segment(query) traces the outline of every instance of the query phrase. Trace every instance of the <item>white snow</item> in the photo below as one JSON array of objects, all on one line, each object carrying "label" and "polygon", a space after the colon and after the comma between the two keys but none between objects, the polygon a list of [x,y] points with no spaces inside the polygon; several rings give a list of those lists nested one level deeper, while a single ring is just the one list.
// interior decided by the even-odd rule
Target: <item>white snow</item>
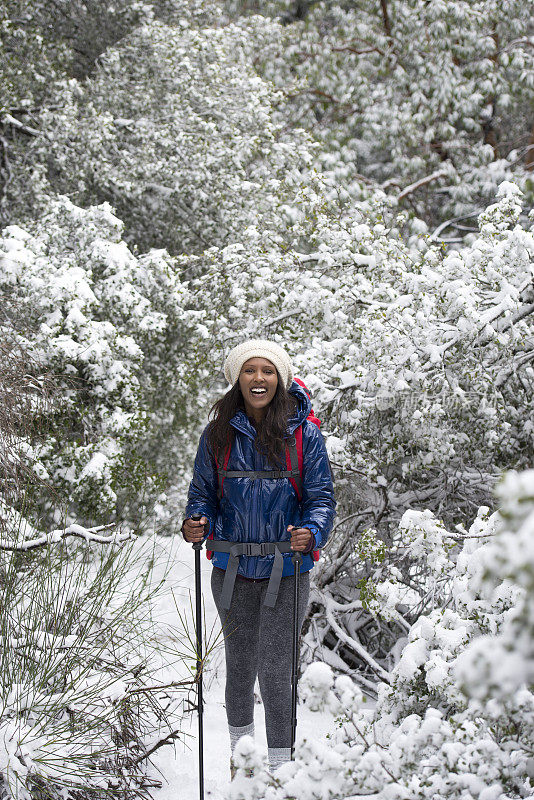
[{"label": "white snow", "polygon": [[[230,750],[224,701],[224,687],[225,673],[223,644],[220,637],[207,665],[204,683],[204,753],[205,797],[214,800],[226,798],[230,782],[229,766]],[[171,560],[171,567],[166,577],[165,587],[155,603],[153,611],[161,635],[165,636],[180,626],[177,610],[191,622],[195,605],[194,588],[194,555],[191,546],[178,535],[171,538],[158,537],[157,550],[160,554],[160,562],[156,561],[154,579],[156,583],[166,569],[167,558]],[[153,777],[163,782],[162,788],[151,790],[153,800],[194,800],[198,795],[198,766],[197,713],[184,716],[183,725],[185,740],[159,749],[151,759],[152,767],[150,772]],[[328,746],[327,734],[331,733],[331,714],[313,712],[305,703],[299,703],[297,741],[307,739],[319,748]],[[201,559],[203,600],[205,605],[206,627],[209,640],[221,630],[210,590],[211,565],[203,552]],[[255,741],[260,744],[266,760],[267,750],[262,704],[258,701],[255,707]],[[184,664],[178,660],[165,675],[172,680],[184,679]],[[327,683],[332,679],[324,673],[329,668],[317,663],[312,670],[315,681]]]}]

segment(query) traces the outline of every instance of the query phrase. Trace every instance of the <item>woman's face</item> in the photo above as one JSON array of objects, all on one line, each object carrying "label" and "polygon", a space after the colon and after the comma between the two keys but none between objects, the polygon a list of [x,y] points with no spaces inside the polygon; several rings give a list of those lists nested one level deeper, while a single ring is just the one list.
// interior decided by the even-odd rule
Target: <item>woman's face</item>
[{"label": "woman's face", "polygon": [[262,419],[269,404],[275,395],[278,383],[278,377],[276,369],[273,363],[263,357],[255,357],[248,360],[243,364],[239,377],[239,383],[247,414],[257,420]]}]

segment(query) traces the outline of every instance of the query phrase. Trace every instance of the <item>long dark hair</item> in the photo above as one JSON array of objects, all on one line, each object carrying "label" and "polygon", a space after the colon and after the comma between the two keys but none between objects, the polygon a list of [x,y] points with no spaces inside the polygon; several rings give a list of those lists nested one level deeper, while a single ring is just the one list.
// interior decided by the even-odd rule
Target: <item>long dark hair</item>
[{"label": "long dark hair", "polygon": [[[285,443],[283,438],[287,431],[288,422],[297,405],[296,401],[288,392],[278,376],[278,384],[274,397],[267,407],[266,414],[259,423],[252,420],[257,432],[255,440],[256,449],[265,456],[270,464],[274,467],[282,466],[285,453]],[[233,387],[220,399],[216,401],[210,410],[210,416],[215,415],[208,425],[207,434],[208,444],[217,461],[221,461],[229,445],[233,444],[235,429],[230,425],[230,421],[239,409],[246,413],[243,398],[238,379]]]}]

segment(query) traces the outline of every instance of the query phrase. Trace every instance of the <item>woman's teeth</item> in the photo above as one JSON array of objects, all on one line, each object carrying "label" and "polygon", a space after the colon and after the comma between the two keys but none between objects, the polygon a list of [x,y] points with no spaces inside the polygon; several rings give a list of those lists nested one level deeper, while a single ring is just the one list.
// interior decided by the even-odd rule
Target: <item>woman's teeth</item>
[{"label": "woman's teeth", "polygon": [[263,394],[267,392],[267,390],[265,389],[254,388],[249,391],[254,394]]}]

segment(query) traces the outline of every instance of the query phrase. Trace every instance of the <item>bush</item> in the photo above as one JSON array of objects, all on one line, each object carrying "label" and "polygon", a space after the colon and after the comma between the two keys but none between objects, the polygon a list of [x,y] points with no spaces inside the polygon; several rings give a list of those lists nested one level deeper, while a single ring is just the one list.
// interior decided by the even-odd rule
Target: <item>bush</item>
[{"label": "bush", "polygon": [[47,212],[24,229],[10,225],[0,240],[0,288],[16,307],[28,325],[13,335],[14,342],[39,362],[43,371],[54,374],[55,395],[45,414],[47,432],[41,441],[26,441],[26,455],[57,494],[56,507],[68,502],[72,512],[80,522],[124,518],[139,520],[160,496],[170,464],[176,470],[175,433],[188,421],[195,380],[194,364],[186,371],[184,363],[189,341],[196,329],[196,314],[187,312],[188,293],[165,251],[154,251],[144,256],[134,256],[121,238],[123,226],[106,205],[82,210],[63,197],[50,203]]},{"label": "bush", "polygon": [[152,577],[153,554],[149,542],[121,543],[121,535],[102,536],[73,525],[69,530],[87,540],[85,545],[72,544],[58,531],[47,536],[36,531],[14,511],[4,511],[12,526],[0,541],[0,580],[3,614],[0,628],[1,736],[0,763],[1,785],[7,796],[23,800],[41,796],[51,798],[79,798],[80,792],[94,796],[140,795],[155,782],[147,774],[147,759],[152,751],[180,736],[181,702],[175,691],[183,692],[191,680],[159,688],[163,653],[153,634],[149,603],[157,590]]},{"label": "bush", "polygon": [[[532,765],[534,708],[532,657],[533,625],[532,600],[534,500],[534,471],[508,472],[496,490],[502,509],[488,517],[488,509],[482,509],[463,539],[463,547],[450,550],[449,558],[441,560],[440,573],[446,578],[449,600],[414,623],[389,683],[380,683],[376,708],[365,710],[360,689],[345,675],[335,679],[331,668],[324,664],[312,664],[302,679],[303,693],[312,710],[328,710],[337,724],[329,746],[307,741],[297,750],[295,763],[286,764],[274,777],[263,772],[253,781],[243,781],[229,792],[232,799],[304,800],[311,796],[335,800],[372,794],[376,800],[434,800],[437,796],[455,800],[502,800],[533,795]],[[242,752],[240,764],[245,768],[256,754]],[[458,537],[446,533],[444,537],[454,542]],[[437,552],[426,535],[430,550]]]}]

